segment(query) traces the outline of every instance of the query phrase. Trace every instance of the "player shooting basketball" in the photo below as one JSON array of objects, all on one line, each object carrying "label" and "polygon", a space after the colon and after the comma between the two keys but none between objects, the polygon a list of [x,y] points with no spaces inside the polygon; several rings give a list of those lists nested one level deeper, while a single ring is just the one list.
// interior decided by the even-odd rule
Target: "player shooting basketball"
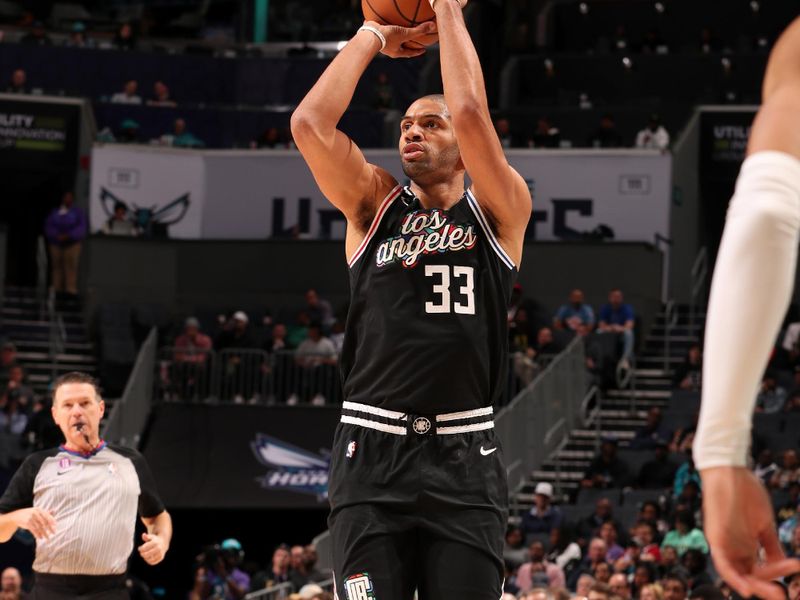
[{"label": "player shooting basketball", "polygon": [[[341,599],[409,600],[418,588],[420,600],[495,600],[501,596],[503,573],[502,548],[507,516],[507,490],[504,467],[492,417],[492,406],[500,397],[508,370],[506,308],[521,258],[524,232],[531,212],[531,199],[525,180],[508,165],[490,118],[480,64],[466,28],[458,0],[436,0],[432,3],[438,24],[444,96],[424,97],[411,104],[402,120],[399,141],[402,165],[412,184],[403,189],[389,172],[367,162],[359,148],[336,128],[366,67],[379,51],[393,57],[417,56],[422,50],[404,48],[404,43],[436,30],[431,23],[408,29],[367,21],[326,70],[292,116],[293,136],[324,195],[347,216],[346,255],[350,268],[351,300],[341,361],[345,400],[334,443],[329,489],[336,592]],[[465,193],[465,171],[473,184]]]},{"label": "player shooting basketball", "polygon": [[[742,166],[731,203],[715,269],[708,310],[705,351],[702,409],[694,446],[694,461],[701,472],[703,487],[704,527],[719,574],[745,597],[753,595],[774,600],[785,598],[785,592],[768,581],[800,570],[800,561],[784,557],[776,532],[771,501],[762,486],[746,466],[754,404],[762,374],[791,297],[800,228],[800,18],[787,29],[771,52],[763,84],[763,104],[753,124],[747,151],[748,155]],[[763,548],[765,564],[759,564],[759,548]]]}]

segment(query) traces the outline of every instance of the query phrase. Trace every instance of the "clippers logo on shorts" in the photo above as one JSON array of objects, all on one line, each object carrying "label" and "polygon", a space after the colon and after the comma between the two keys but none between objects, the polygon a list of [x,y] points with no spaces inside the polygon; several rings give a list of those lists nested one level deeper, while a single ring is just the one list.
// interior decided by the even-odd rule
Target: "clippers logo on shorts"
[{"label": "clippers logo on shorts", "polygon": [[430,420],[424,417],[419,417],[414,420],[412,426],[414,431],[419,434],[424,434],[428,432],[431,428],[431,424]]},{"label": "clippers logo on shorts", "polygon": [[379,245],[376,254],[376,263],[379,268],[400,261],[404,268],[414,268],[422,255],[469,250],[475,246],[477,238],[473,225],[459,225],[449,222],[446,212],[436,209],[414,211],[405,216],[400,226],[400,235],[387,239]]},{"label": "clippers logo on shorts", "polygon": [[368,573],[360,573],[345,579],[344,583],[346,600],[375,600],[375,596],[372,582]]},{"label": "clippers logo on shorts", "polygon": [[346,458],[350,459],[353,458],[356,452],[358,446],[356,441],[350,441],[348,444],[346,452]]}]

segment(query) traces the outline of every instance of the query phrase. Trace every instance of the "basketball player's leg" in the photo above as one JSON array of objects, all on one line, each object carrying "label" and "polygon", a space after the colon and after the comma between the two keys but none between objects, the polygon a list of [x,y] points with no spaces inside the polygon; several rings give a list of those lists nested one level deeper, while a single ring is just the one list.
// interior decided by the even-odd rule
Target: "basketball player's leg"
[{"label": "basketball player's leg", "polygon": [[474,510],[442,519],[442,527],[433,530],[429,529],[423,530],[420,537],[419,556],[420,571],[419,576],[419,600],[496,600],[501,597],[504,575],[502,552],[503,525],[496,514],[481,510]]},{"label": "basketball player's leg", "polygon": [[363,504],[348,507],[337,511],[329,521],[333,550],[333,571],[336,599],[341,600],[411,600],[416,586],[419,558],[416,550],[418,543],[418,533],[412,529],[407,515],[393,515],[376,505]]}]

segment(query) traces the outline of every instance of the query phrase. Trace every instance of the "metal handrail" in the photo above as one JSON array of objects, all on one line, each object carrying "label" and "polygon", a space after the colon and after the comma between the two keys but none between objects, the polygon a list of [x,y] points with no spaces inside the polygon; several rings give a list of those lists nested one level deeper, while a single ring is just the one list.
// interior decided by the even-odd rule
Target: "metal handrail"
[{"label": "metal handrail", "polygon": [[708,273],[708,251],[706,246],[702,246],[699,250],[692,267],[691,272],[692,285],[691,288],[691,299],[689,315],[689,325],[690,335],[693,330],[698,298],[704,290]]},{"label": "metal handrail", "polygon": [[670,350],[671,334],[678,321],[678,313],[674,299],[670,299],[665,305],[664,314],[664,347],[663,368],[665,372],[669,371],[670,365],[669,366]]}]

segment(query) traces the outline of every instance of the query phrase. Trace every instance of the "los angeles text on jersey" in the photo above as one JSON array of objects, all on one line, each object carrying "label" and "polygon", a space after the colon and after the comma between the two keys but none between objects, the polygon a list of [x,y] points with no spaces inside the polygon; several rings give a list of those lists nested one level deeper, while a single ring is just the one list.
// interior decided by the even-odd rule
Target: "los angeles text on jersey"
[{"label": "los angeles text on jersey", "polygon": [[376,254],[376,263],[379,268],[400,261],[405,268],[412,268],[417,266],[420,255],[468,250],[475,246],[477,238],[473,225],[462,225],[449,222],[446,213],[438,209],[414,211],[405,216],[401,223],[399,235],[387,239],[379,244]]}]

